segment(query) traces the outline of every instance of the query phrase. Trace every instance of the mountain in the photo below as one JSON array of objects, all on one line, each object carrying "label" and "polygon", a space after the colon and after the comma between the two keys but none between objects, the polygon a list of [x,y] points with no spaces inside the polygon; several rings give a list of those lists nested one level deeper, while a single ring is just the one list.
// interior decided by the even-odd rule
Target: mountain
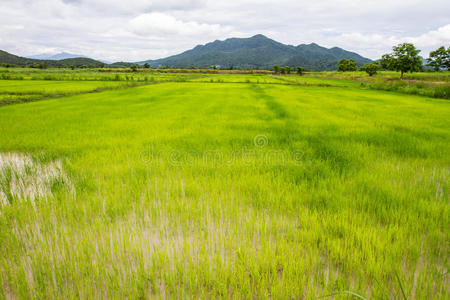
[{"label": "mountain", "polygon": [[52,54],[40,54],[31,56],[27,56],[27,58],[35,59],[48,60],[59,60],[73,58],[78,58],[82,57],[85,58],[87,57],[83,55],[73,54],[65,52],[60,52],[62,53]]},{"label": "mountain", "polygon": [[298,66],[303,67],[309,70],[333,70],[337,69],[338,61],[343,58],[350,59],[354,59],[358,65],[363,65],[372,61],[357,54],[337,47],[329,49],[318,45],[314,43],[308,45],[304,44],[296,46],[282,44],[263,35],[259,34],[249,38],[232,38],[221,41],[217,40],[213,42],[203,45],[199,45],[192,49],[176,55],[161,59],[138,62],[138,64],[148,63],[152,65],[160,66],[181,67],[209,67],[213,65],[218,65],[224,68],[230,67],[251,68],[271,68],[275,64],[294,67]]},{"label": "mountain", "polygon": [[[302,67],[308,70],[336,70],[339,59],[354,59],[359,66],[372,61],[355,53],[336,47],[328,49],[314,43],[295,46],[283,44],[261,35],[256,35],[249,38],[232,38],[221,41],[217,40],[204,45],[199,45],[192,49],[176,55],[161,59],[138,62],[137,64],[143,64],[148,63],[154,66],[185,67],[210,67],[217,64],[223,68],[259,68],[270,69],[276,64],[281,66]],[[0,63],[14,64],[22,66],[37,64],[43,64],[50,67],[77,66],[85,65],[91,67],[103,66],[105,62],[83,57],[72,57],[77,55],[63,52],[55,55],[44,54],[27,58],[14,55],[0,50]],[[129,67],[134,63],[119,62],[112,64],[107,63],[109,67]]]},{"label": "mountain", "polygon": [[95,60],[88,58],[82,57],[62,59],[60,60],[52,60],[46,59],[46,60],[26,58],[27,57],[22,57],[11,54],[5,51],[0,50],[0,64],[13,64],[21,66],[26,66],[36,64],[43,64],[50,67],[67,67],[74,66],[78,67],[84,65],[91,67],[97,67],[105,64],[100,61]]},{"label": "mountain", "polygon": [[[74,58],[89,58],[83,55],[67,53],[68,52],[60,52],[62,53],[52,54],[41,54],[30,56],[25,57],[27,58],[44,60],[60,60]],[[106,60],[98,60],[106,64],[111,64],[111,62]]]},{"label": "mountain", "polygon": [[0,50],[0,63],[4,64],[8,64],[23,65],[33,64],[35,60],[23,57],[20,57],[9,53],[5,51]]}]

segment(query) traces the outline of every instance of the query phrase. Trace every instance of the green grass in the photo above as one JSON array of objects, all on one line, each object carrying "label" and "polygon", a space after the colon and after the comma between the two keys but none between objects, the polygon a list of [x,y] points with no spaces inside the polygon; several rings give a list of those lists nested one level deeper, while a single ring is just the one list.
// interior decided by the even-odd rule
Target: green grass
[{"label": "green grass", "polygon": [[[171,82],[0,107],[0,153],[21,153],[31,156],[39,166],[60,160],[73,188],[55,187],[47,198],[28,201],[17,198],[0,208],[0,297],[38,298],[151,298],[160,296],[171,298],[315,298],[349,290],[370,299],[407,297],[411,299],[448,298],[449,241],[450,111],[449,101],[361,88],[357,85],[337,86],[328,80],[290,78],[311,84],[293,84],[275,76],[243,75],[201,75],[206,82]],[[23,86],[25,92],[30,81],[23,80]]]},{"label": "green grass", "polygon": [[120,81],[116,82],[94,81],[63,81],[19,80],[0,80],[0,104],[8,104],[20,102],[26,102],[48,98],[92,92],[130,86],[134,84],[132,83]]},{"label": "green grass", "polygon": [[140,69],[139,72],[133,72],[129,69],[107,69],[105,73],[103,69],[77,69],[73,70],[60,68],[46,69],[14,68],[0,68],[0,80],[36,80],[59,81],[126,81],[151,82],[174,81],[185,81],[188,79],[205,76],[205,74],[193,73],[172,73],[164,72],[161,70],[154,70]]}]

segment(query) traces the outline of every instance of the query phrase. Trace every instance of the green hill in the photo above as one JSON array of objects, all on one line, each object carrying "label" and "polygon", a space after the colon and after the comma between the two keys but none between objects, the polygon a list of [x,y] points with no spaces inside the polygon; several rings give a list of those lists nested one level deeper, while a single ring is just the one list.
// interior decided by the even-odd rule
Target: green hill
[{"label": "green hill", "polygon": [[74,66],[79,67],[84,65],[90,67],[97,67],[105,64],[101,62],[93,59],[83,57],[63,59],[61,60],[47,60],[33,59],[17,56],[12,54],[5,51],[0,50],[0,64],[12,64],[20,66],[27,66],[35,64],[43,64],[49,67],[67,67]]},{"label": "green hill", "polygon": [[[282,44],[263,35],[256,35],[249,38],[232,38],[221,41],[217,40],[205,45],[199,45],[192,49],[176,55],[161,59],[138,62],[137,64],[143,64],[148,63],[153,66],[164,66],[185,68],[192,67],[201,67],[208,68],[215,65],[225,68],[270,69],[276,64],[282,66],[301,67],[311,70],[337,70],[338,61],[343,58],[355,60],[359,66],[372,61],[355,53],[336,47],[328,49],[314,43],[295,46]],[[0,64],[13,64],[21,66],[27,66],[35,64],[41,64],[51,67],[67,67],[74,66],[79,67],[84,65],[90,67],[106,66],[111,67],[130,67],[135,63],[120,62],[107,65],[97,60],[81,57],[58,60],[44,60],[21,57],[0,50]]]},{"label": "green hill", "polygon": [[5,51],[0,50],[0,64],[7,64],[24,65],[33,64],[36,60],[23,57],[20,57],[9,53]]},{"label": "green hill", "polygon": [[209,67],[213,65],[218,65],[224,68],[232,67],[247,68],[270,68],[275,64],[291,66],[291,67],[300,66],[310,70],[333,70],[337,68],[338,61],[343,58],[349,59],[353,59],[360,65],[371,62],[371,60],[363,57],[356,53],[350,52],[340,48],[335,47],[330,49],[325,48],[313,43],[308,45],[303,44],[298,46],[287,45],[277,42],[262,35],[256,35],[249,38],[232,38],[222,41],[217,40],[211,43],[205,45],[201,45],[180,54],[157,60],[150,60],[139,62],[139,64],[147,63],[158,66],[183,67],[188,67],[192,66],[201,67]]}]

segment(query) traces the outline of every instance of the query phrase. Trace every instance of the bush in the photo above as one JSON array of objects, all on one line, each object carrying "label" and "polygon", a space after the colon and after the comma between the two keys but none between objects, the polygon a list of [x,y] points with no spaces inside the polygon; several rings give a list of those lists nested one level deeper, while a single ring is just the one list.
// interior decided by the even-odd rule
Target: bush
[{"label": "bush", "polygon": [[375,63],[369,63],[371,64],[367,64],[362,67],[361,66],[361,71],[365,71],[369,76],[371,76],[375,75],[380,68],[381,68],[380,65],[379,65]]},{"label": "bush", "polygon": [[276,74],[280,73],[280,66],[278,65],[274,65],[273,68],[274,73]]}]

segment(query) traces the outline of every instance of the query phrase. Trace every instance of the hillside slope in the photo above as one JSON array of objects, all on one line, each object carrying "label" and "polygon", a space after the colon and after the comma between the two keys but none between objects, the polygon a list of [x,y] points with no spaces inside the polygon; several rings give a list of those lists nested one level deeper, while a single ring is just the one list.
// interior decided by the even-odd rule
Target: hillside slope
[{"label": "hillside slope", "polygon": [[5,51],[0,50],[0,64],[14,64],[20,66],[26,66],[36,64],[43,64],[49,67],[65,67],[74,66],[78,67],[84,65],[91,67],[96,67],[104,64],[99,61],[93,59],[82,57],[62,59],[60,60],[48,60],[32,59],[24,57],[17,56],[12,54]]},{"label": "hillside slope", "polygon": [[363,57],[356,53],[350,52],[340,48],[335,47],[330,49],[325,48],[313,43],[308,45],[304,44],[297,46],[286,45],[270,39],[263,35],[256,35],[249,38],[232,38],[222,41],[216,41],[203,45],[199,45],[192,49],[184,52],[180,54],[157,60],[150,60],[139,62],[139,64],[147,63],[158,66],[183,67],[188,67],[192,66],[201,67],[209,67],[213,65],[218,65],[224,68],[234,67],[247,68],[270,68],[275,64],[291,66],[291,67],[300,66],[312,70],[332,70],[337,68],[338,61],[343,58],[349,59],[353,59],[360,65],[368,63],[372,60]]}]

